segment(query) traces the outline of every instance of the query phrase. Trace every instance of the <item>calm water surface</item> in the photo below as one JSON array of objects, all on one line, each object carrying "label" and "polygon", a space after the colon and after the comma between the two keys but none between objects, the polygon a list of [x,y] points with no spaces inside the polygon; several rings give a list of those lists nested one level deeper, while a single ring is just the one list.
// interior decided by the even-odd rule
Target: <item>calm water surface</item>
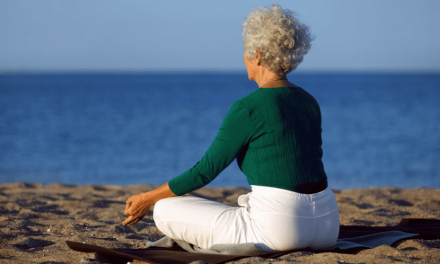
[{"label": "calm water surface", "polygon": [[[200,160],[214,138],[225,114],[234,101],[257,89],[256,83],[248,80],[246,74],[219,73],[161,74],[150,73],[146,74],[56,74],[34,75],[0,75],[0,183],[23,181],[28,182],[83,184],[162,184],[188,169]],[[330,187],[337,189],[378,186],[393,186],[409,188],[420,186],[440,188],[440,75],[420,74],[291,74],[289,79],[313,95],[320,104],[323,118],[323,162],[329,179]],[[210,186],[249,186],[234,161]]]}]

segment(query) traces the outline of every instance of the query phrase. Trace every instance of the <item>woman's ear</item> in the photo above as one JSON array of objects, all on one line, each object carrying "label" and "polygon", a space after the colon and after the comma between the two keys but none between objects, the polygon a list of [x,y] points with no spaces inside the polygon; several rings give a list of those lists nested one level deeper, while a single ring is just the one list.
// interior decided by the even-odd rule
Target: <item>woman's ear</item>
[{"label": "woman's ear", "polygon": [[257,48],[256,55],[255,59],[257,60],[257,64],[258,66],[261,65],[261,54],[259,50],[259,48],[258,50]]}]

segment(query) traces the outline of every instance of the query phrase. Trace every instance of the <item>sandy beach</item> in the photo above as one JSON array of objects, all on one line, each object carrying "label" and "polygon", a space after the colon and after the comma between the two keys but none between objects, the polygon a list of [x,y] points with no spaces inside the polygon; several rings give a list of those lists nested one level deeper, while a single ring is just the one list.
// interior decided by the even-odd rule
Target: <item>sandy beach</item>
[{"label": "sandy beach", "polygon": [[[46,185],[40,184],[12,183],[14,184],[0,184],[0,263],[99,263],[94,254],[77,252],[69,249],[64,241],[68,240],[88,243],[111,248],[142,248],[146,240],[156,240],[163,236],[152,221],[152,210],[141,222],[126,228],[121,224],[125,218],[123,214],[126,199],[132,195],[153,189],[153,186],[146,185],[138,186],[116,186],[106,185],[78,186],[59,184]],[[440,219],[440,190],[423,188],[405,189],[387,187],[385,188],[357,189],[334,191],[339,205],[341,225],[378,226],[395,226],[403,217]],[[351,254],[331,253],[333,252],[315,253],[305,250],[285,255],[277,259],[247,258],[230,263],[359,263],[440,263],[440,240],[408,239],[397,243],[391,247],[386,245]],[[195,192],[194,195],[209,198],[228,205],[237,206],[237,197],[251,190],[240,188],[204,188]]]}]

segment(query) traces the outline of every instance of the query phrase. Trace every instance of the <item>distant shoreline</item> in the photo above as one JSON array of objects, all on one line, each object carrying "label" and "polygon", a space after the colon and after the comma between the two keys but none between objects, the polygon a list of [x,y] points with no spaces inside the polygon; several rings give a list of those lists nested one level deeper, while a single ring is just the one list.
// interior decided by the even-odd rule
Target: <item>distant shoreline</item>
[{"label": "distant shoreline", "polygon": [[[134,184],[129,184],[125,185],[119,184],[92,183],[82,184],[76,184],[56,182],[51,183],[31,182],[27,182],[15,181],[13,182],[0,182],[0,188],[3,186],[8,186],[22,188],[46,188],[52,186],[58,186],[62,188],[85,187],[99,188],[102,187],[119,187],[121,188],[126,187],[130,188],[140,186],[157,187],[161,184],[150,184],[146,183]],[[330,188],[335,192],[354,190],[386,189],[390,188],[393,189],[408,190],[423,189],[436,190],[440,190],[440,188],[434,188],[422,186],[417,186],[410,188],[394,186],[371,186],[367,187],[357,187],[344,189],[336,188]],[[238,186],[206,186],[202,189],[241,189],[251,190],[251,186],[236,185]]]},{"label": "distant shoreline", "polygon": [[[226,75],[247,75],[246,70],[214,70],[205,69],[173,70],[61,70],[57,69],[39,70],[10,70],[0,69],[0,76],[41,75]],[[440,75],[440,71],[438,70],[427,69],[423,70],[343,70],[336,69],[334,70],[296,70],[288,74],[288,76],[293,78],[297,75]]]}]

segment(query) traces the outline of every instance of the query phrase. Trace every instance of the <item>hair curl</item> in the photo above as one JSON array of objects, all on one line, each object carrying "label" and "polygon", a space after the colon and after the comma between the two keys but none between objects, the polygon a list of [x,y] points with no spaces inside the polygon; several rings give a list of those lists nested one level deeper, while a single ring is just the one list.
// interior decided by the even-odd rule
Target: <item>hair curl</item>
[{"label": "hair curl", "polygon": [[247,18],[243,23],[243,41],[246,52],[246,56],[249,60],[253,60],[256,56],[258,49],[261,54],[261,62],[271,71],[278,74],[287,74],[296,68],[310,48],[313,38],[309,31],[309,27],[298,22],[294,12],[287,9],[283,10],[279,5],[273,5],[269,8],[263,7],[254,9],[250,12]]}]

